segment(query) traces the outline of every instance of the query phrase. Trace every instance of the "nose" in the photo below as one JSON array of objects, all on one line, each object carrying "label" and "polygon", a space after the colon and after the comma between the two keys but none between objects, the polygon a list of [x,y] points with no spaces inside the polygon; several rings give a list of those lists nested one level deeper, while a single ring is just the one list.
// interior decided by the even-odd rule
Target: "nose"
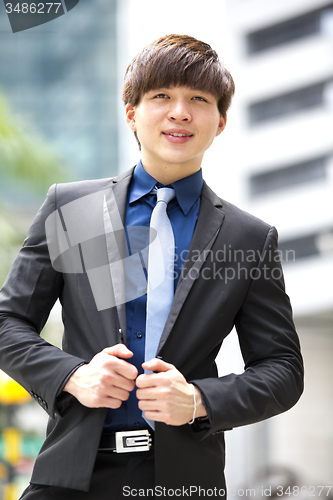
[{"label": "nose", "polygon": [[169,115],[169,119],[173,121],[185,121],[187,122],[191,120],[191,113],[189,107],[189,105],[183,100],[178,99],[180,100],[174,100],[176,101],[170,103],[170,107],[168,115]]}]

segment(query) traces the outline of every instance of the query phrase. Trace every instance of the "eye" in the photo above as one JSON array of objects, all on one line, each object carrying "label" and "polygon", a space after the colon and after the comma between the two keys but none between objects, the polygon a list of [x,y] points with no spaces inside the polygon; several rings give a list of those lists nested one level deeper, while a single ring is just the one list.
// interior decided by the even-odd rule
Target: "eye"
[{"label": "eye", "polygon": [[199,96],[195,96],[191,99],[196,100],[198,100],[204,102],[208,102],[207,99],[203,98],[205,97]]},{"label": "eye", "polygon": [[167,95],[163,93],[160,93],[156,95],[155,94],[154,99],[158,98],[159,99],[168,98],[168,97]]}]

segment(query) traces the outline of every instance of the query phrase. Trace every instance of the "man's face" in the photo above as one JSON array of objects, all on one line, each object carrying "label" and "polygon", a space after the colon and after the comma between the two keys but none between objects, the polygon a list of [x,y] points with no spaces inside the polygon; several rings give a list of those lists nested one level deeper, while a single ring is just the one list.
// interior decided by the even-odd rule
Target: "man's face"
[{"label": "man's face", "polygon": [[191,175],[200,169],[203,156],[217,135],[221,133],[225,126],[225,119],[220,115],[215,97],[207,92],[186,87],[178,86],[179,87],[162,88],[150,91],[143,95],[138,105],[134,107],[128,104],[126,108],[126,120],[131,130],[136,131],[141,144],[142,158],[142,164],[149,173],[162,182],[170,182]]}]

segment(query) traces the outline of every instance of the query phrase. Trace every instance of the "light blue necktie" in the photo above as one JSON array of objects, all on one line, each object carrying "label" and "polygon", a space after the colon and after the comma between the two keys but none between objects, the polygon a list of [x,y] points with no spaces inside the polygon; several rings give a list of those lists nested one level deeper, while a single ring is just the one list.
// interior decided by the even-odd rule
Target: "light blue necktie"
[{"label": "light blue necktie", "polygon": [[150,239],[148,259],[148,277],[147,300],[146,336],[145,353],[145,362],[155,357],[162,332],[164,328],[171,306],[174,294],[174,265],[175,245],[173,232],[170,220],[167,214],[167,205],[175,196],[174,190],[170,188],[159,188],[157,191],[157,201],[152,213],[150,224]]},{"label": "light blue necktie", "polygon": [[[170,310],[174,295],[174,273],[175,245],[174,236],[170,220],[167,214],[167,205],[175,196],[175,191],[171,188],[159,188],[157,191],[157,201],[152,213],[150,225],[150,240],[148,258],[148,277],[147,300],[146,334],[145,353],[145,362],[153,359],[156,355],[159,342]],[[155,422],[145,419],[153,429]]]}]

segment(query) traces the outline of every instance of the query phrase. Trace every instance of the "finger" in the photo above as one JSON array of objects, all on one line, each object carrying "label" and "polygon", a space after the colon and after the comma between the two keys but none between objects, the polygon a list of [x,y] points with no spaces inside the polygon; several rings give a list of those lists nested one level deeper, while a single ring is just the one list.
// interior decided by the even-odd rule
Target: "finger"
[{"label": "finger", "polygon": [[162,410],[159,408],[157,408],[157,403],[155,400],[149,401],[151,400],[141,400],[138,402],[138,406],[140,410],[145,411],[155,411],[157,412]]},{"label": "finger", "polygon": [[165,419],[164,414],[158,411],[154,411],[148,410],[143,412],[146,419],[159,422],[165,422]]},{"label": "finger", "polygon": [[157,394],[156,388],[155,387],[151,387],[149,388],[145,388],[137,389],[136,393],[137,399],[142,400],[156,400]]},{"label": "finger", "polygon": [[135,388],[135,384],[134,380],[124,377],[116,373],[114,374],[108,374],[101,378],[102,384],[103,382],[103,387],[107,387],[111,389],[111,391],[113,387],[119,388],[118,389],[130,392]]},{"label": "finger", "polygon": [[97,407],[101,408],[105,408],[116,409],[120,408],[123,402],[122,400],[116,398],[108,397],[110,396],[105,396],[105,397],[100,399],[99,405]]},{"label": "finger", "polygon": [[143,369],[155,372],[165,372],[176,368],[173,365],[162,360],[157,358],[153,358],[153,359],[149,361],[142,364]]},{"label": "finger", "polygon": [[116,344],[116,345],[109,347],[105,348],[103,351],[110,355],[115,356],[121,358],[127,359],[133,356],[133,352],[128,349],[124,344]]},{"label": "finger", "polygon": [[127,379],[131,380],[135,380],[138,374],[138,371],[136,367],[123,359],[117,357],[113,355],[109,355],[111,356],[106,356],[105,363],[105,367],[109,370],[111,374],[115,373]]},{"label": "finger", "polygon": [[94,391],[90,391],[88,395],[86,390],[83,397],[79,398],[80,402],[86,406],[93,408],[118,408],[121,406],[122,402],[127,400],[129,396],[129,392],[113,387],[114,388],[107,387],[103,386],[99,386],[98,390]]},{"label": "finger", "polygon": [[160,374],[156,373],[158,374],[151,373],[153,374],[142,374],[138,376],[135,382],[137,387],[140,388],[147,388],[152,387],[152,388],[159,384],[159,380],[161,377],[157,376]]},{"label": "finger", "polygon": [[[98,372],[97,379],[105,386],[111,387],[115,386],[128,391],[132,391],[135,386],[135,380],[138,372],[136,368],[132,365],[116,358],[114,358],[114,362],[105,363],[100,367]],[[124,367],[121,363],[125,363]]]},{"label": "finger", "polygon": [[107,398],[106,402],[103,405],[104,408],[114,409],[118,409],[121,407],[122,403],[122,401],[114,398]]},{"label": "finger", "polygon": [[138,372],[137,368],[133,365],[127,362],[120,360],[119,359],[117,364],[116,362],[115,368],[114,368],[116,373],[121,376],[129,380],[133,381],[137,378],[138,374]]},{"label": "finger", "polygon": [[117,399],[121,401],[125,401],[128,400],[130,392],[121,388],[116,386],[111,386],[113,387],[105,387],[103,391],[103,397]]}]

